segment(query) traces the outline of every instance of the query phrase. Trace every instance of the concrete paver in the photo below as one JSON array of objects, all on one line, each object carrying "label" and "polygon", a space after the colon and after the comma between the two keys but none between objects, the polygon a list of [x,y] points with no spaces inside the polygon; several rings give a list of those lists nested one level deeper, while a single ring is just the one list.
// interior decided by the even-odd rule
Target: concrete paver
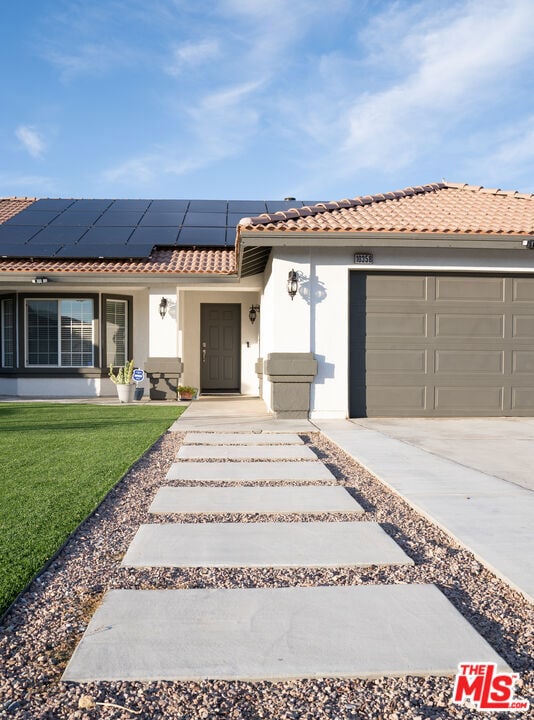
[{"label": "concrete paver", "polygon": [[122,562],[123,566],[146,567],[335,567],[383,565],[413,565],[413,561],[404,553],[400,547],[376,522],[264,522],[260,523],[227,523],[153,524],[141,525],[128,549]]},{"label": "concrete paver", "polygon": [[173,463],[166,476],[167,480],[186,481],[235,482],[251,481],[255,482],[300,481],[304,482],[319,481],[336,483],[335,477],[322,462],[305,462],[301,463],[293,462],[200,462],[187,461]]},{"label": "concrete paver", "polygon": [[265,433],[261,432],[251,433],[214,433],[193,432],[185,434],[184,445],[196,444],[211,445],[301,445],[305,442],[295,433],[277,433],[273,432]]},{"label": "concrete paver", "polygon": [[240,445],[216,446],[189,445],[181,447],[177,455],[178,459],[220,459],[239,460],[243,459],[254,460],[292,460],[317,461],[318,457],[308,446],[274,445]]},{"label": "concrete paver", "polygon": [[226,680],[275,680],[312,677],[378,677],[386,675],[454,675],[459,662],[474,658],[478,662],[497,662],[500,671],[509,671],[508,667],[434,585],[379,585],[367,586],[255,589],[131,590],[109,591],[92,619],[63,676],[64,681],[136,681],[217,679]]},{"label": "concrete paver", "polygon": [[242,396],[238,397],[203,397],[192,403],[176,422],[171,426],[170,431],[181,432],[193,431],[216,432],[252,432],[271,431],[278,432],[303,433],[316,431],[314,425],[306,419],[277,419],[267,413],[265,403],[260,398]]},{"label": "concrete paver", "polygon": [[[534,600],[534,535],[532,528],[533,492],[527,489],[527,476],[532,476],[530,463],[523,466],[522,475],[525,481],[521,484],[491,475],[445,456],[445,448],[441,447],[443,457],[423,448],[437,442],[436,438],[418,441],[418,447],[414,443],[414,427],[411,419],[394,422],[396,438],[386,433],[385,426],[390,426],[390,421],[376,421],[377,430],[372,429],[374,421],[318,421],[317,425],[325,435],[391,488],[400,494],[415,508],[475,554],[478,559],[506,582],[521,592],[530,600]],[[499,453],[499,445],[494,448],[491,433],[485,443],[488,462]],[[482,443],[484,420],[473,420],[474,432]],[[430,419],[427,424],[429,436],[439,432],[441,425]],[[469,424],[463,423],[457,426],[467,440]],[[425,425],[419,420],[416,433],[423,434]],[[401,422],[405,425],[407,441],[402,440]],[[513,475],[517,476],[519,469],[517,462],[513,467]],[[451,451],[451,457],[457,457],[458,449]],[[468,456],[461,456],[468,462]]]},{"label": "concrete paver", "polygon": [[343,487],[329,486],[285,486],[280,487],[164,487],[159,489],[148,511],[156,514],[177,513],[299,513],[348,512],[363,513],[363,509]]}]

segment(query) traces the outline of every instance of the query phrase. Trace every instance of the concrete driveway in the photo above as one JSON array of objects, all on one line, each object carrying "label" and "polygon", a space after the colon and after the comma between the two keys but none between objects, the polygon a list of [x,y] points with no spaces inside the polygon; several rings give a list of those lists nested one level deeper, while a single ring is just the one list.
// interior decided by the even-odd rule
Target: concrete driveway
[{"label": "concrete driveway", "polygon": [[525,488],[534,492],[534,418],[480,418],[422,419],[359,419],[352,422],[414,446],[433,454]]},{"label": "concrete driveway", "polygon": [[314,421],[323,433],[415,508],[445,530],[453,538],[473,552],[478,559],[509,584],[533,601],[534,594],[534,418],[473,418],[469,419],[371,419]]}]

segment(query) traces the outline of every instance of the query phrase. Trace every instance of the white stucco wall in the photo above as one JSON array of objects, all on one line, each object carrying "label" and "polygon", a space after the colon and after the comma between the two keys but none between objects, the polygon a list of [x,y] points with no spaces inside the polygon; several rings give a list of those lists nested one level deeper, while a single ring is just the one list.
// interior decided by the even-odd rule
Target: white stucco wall
[{"label": "white stucco wall", "polygon": [[[474,272],[534,272],[534,251],[522,250],[505,251],[438,249],[401,249],[382,248],[374,249],[374,265],[359,267],[353,263],[355,250],[351,248],[320,248],[306,249],[274,248],[270,262],[265,271],[265,287],[262,300],[261,351],[263,359],[271,352],[312,352],[318,361],[318,373],[311,390],[311,418],[346,417],[348,413],[348,380],[349,274],[351,270],[377,271],[412,270]],[[287,292],[287,275],[292,268],[301,274],[299,292],[292,302]],[[264,381],[264,400],[269,404],[270,394],[269,382]]]}]

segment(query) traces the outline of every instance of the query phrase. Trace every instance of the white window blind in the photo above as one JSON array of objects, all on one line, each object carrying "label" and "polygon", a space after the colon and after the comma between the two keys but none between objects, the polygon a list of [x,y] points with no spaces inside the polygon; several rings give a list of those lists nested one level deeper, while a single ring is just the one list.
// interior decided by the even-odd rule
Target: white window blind
[{"label": "white window blind", "polygon": [[114,299],[106,299],[105,308],[106,334],[106,366],[112,365],[117,366],[124,365],[128,360],[128,303],[126,300]]}]

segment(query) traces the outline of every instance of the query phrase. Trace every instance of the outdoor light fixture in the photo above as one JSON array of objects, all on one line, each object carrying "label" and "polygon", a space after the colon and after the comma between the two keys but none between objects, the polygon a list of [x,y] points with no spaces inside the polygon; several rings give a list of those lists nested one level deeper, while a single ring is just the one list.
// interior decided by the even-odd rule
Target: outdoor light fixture
[{"label": "outdoor light fixture", "polygon": [[168,300],[164,297],[162,297],[160,302],[159,305],[159,313],[161,318],[164,319],[165,316],[167,312],[168,306]]},{"label": "outdoor light fixture", "polygon": [[297,272],[293,269],[288,273],[287,288],[288,293],[292,300],[293,300],[298,290],[298,279]]},{"label": "outdoor light fixture", "polygon": [[40,285],[48,283],[48,278],[45,276],[37,276],[32,279],[32,284]]},{"label": "outdoor light fixture", "polygon": [[258,305],[251,305],[250,309],[249,310],[249,317],[251,324],[254,324],[255,320],[256,320],[257,314],[260,310],[260,306]]}]

